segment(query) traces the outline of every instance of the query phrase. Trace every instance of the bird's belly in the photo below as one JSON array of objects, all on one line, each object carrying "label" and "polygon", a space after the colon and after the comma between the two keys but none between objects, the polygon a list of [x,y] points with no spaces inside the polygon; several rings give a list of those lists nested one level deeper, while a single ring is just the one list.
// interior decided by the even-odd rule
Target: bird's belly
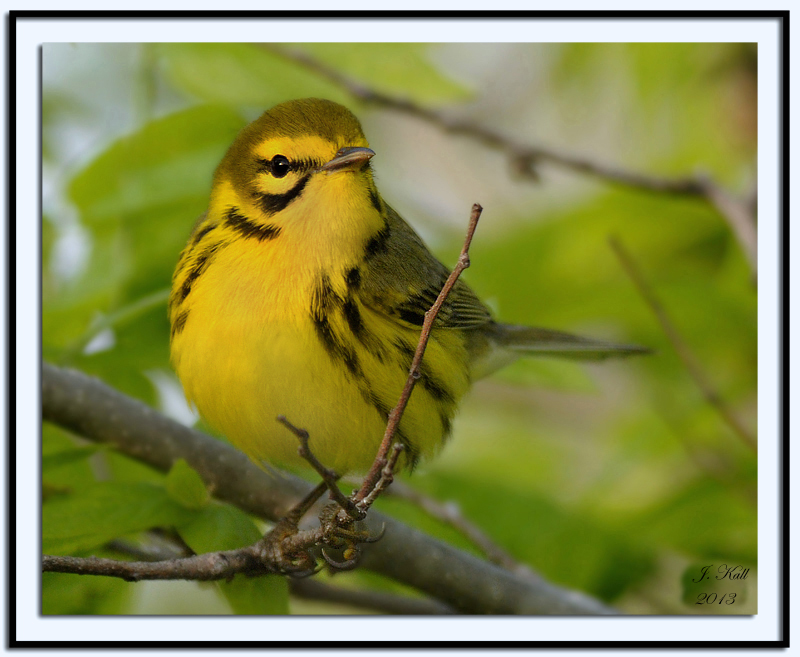
[{"label": "bird's belly", "polygon": [[365,403],[354,384],[331,360],[316,339],[310,321],[306,331],[296,325],[273,322],[255,333],[263,337],[259,340],[235,330],[218,329],[214,345],[188,347],[182,361],[182,378],[188,396],[208,422],[253,459],[278,464],[292,464],[298,462],[296,437],[277,421],[278,415],[284,415],[294,424],[309,431],[311,449],[325,465],[339,471],[360,469],[371,461],[381,438],[383,421],[378,413]]},{"label": "bird's belly", "polygon": [[[380,359],[353,340],[349,346],[346,328],[332,323],[332,330],[340,333],[335,339],[351,354],[339,354],[323,341],[309,313],[266,312],[257,316],[252,313],[234,313],[230,307],[226,312],[216,312],[206,317],[195,311],[182,332],[177,370],[187,396],[210,424],[255,461],[281,465],[299,464],[297,438],[275,419],[280,415],[309,432],[311,449],[323,464],[341,473],[366,470],[373,460],[385,428],[387,414],[396,403],[406,379],[409,365],[393,348],[392,339],[383,340],[384,351]],[[423,385],[417,385],[400,427],[409,463],[438,449],[447,433],[456,403],[467,387],[466,375],[454,383],[448,380],[448,400],[433,394]],[[400,328],[391,323],[381,327],[387,336],[395,336]],[[429,347],[449,356],[449,351],[432,341]],[[407,341],[413,345],[418,336],[410,330]],[[455,370],[448,358],[445,368]]]}]

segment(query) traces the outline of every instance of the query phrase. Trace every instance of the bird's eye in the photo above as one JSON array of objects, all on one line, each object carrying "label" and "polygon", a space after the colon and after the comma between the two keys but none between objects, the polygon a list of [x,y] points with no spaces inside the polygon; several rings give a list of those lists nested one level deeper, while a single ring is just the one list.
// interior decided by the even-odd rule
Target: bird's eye
[{"label": "bird's eye", "polygon": [[271,161],[271,173],[276,178],[283,178],[291,169],[291,163],[284,155],[275,155]]}]

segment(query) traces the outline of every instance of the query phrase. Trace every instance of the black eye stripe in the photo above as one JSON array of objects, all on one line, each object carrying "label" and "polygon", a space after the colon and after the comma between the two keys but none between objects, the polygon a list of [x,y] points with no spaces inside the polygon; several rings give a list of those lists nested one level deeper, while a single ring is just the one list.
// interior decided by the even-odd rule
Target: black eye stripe
[{"label": "black eye stripe", "polygon": [[284,177],[290,172],[295,172],[301,175],[317,168],[321,167],[323,163],[320,161],[308,158],[299,160],[291,160],[285,156],[278,154],[270,160],[263,158],[257,158],[256,161],[259,167],[260,171],[268,173],[274,177],[279,179]]}]

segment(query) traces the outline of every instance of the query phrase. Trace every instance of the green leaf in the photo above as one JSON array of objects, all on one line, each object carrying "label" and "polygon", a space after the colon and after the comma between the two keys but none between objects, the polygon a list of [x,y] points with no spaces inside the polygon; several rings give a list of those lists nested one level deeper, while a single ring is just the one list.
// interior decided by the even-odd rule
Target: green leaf
[{"label": "green leaf", "polygon": [[[76,438],[57,426],[45,421],[42,425],[42,448],[43,460],[42,477],[45,488],[53,492],[62,493],[66,491],[73,491],[94,485],[96,477],[89,462],[86,457],[92,453],[96,453],[97,449],[93,446],[84,447],[80,446]],[[82,454],[84,456],[74,458],[68,457],[71,453]],[[58,461],[63,458],[62,464],[58,466]],[[47,461],[52,458],[46,466]]]},{"label": "green leaf", "polygon": [[190,200],[200,193],[207,194],[210,188],[213,169],[244,122],[237,113],[219,106],[199,106],[169,115],[146,124],[141,130],[118,140],[73,179],[69,187],[69,196],[79,209],[83,220],[90,226],[97,226],[105,222],[122,220],[135,221],[139,213],[184,199]]},{"label": "green leaf", "polygon": [[49,454],[42,457],[42,468],[43,474],[50,470],[77,462],[83,461],[104,448],[102,445],[90,445],[83,447],[78,447]]},{"label": "green leaf", "polygon": [[433,45],[422,43],[384,43],[310,43],[294,46],[310,53],[321,63],[342,73],[375,91],[395,95],[422,103],[437,103],[466,100],[473,95],[471,91],[442,73],[431,61],[430,55]]},{"label": "green leaf", "polygon": [[261,533],[248,515],[236,508],[226,505],[209,505],[188,518],[186,522],[177,527],[182,539],[196,553],[203,553],[236,549],[254,544],[261,538]]},{"label": "green leaf", "polygon": [[164,475],[150,466],[136,459],[121,453],[114,450],[108,450],[103,454],[110,480],[121,482],[129,482],[140,483],[145,482],[160,486],[163,486],[164,480]]},{"label": "green leaf", "polygon": [[103,577],[77,576],[73,574],[51,573],[47,572],[41,574],[42,615],[105,615],[125,613],[126,607],[135,589],[121,578]]},{"label": "green leaf", "polygon": [[209,492],[200,476],[182,457],[174,463],[167,476],[165,484],[166,491],[172,499],[189,509],[198,510],[206,506],[211,498]]},{"label": "green leaf", "polygon": [[700,478],[679,488],[672,497],[660,506],[654,506],[632,522],[642,539],[650,541],[654,544],[673,547],[697,558],[719,559],[724,562],[737,561],[744,563],[755,563],[757,559],[757,535],[756,508],[742,497],[732,496],[725,486],[714,480]]},{"label": "green leaf", "polygon": [[121,324],[113,332],[113,347],[93,353],[74,355],[68,364],[90,374],[95,375],[119,390],[152,405],[156,403],[155,387],[145,373],[151,369],[169,369],[169,325],[166,312],[166,304],[162,303],[136,317],[132,317]]},{"label": "green leaf", "polygon": [[96,315],[86,333],[76,346],[76,350],[79,352],[102,331],[123,327],[154,309],[165,310],[170,291],[168,287],[138,298],[108,314],[100,314]]},{"label": "green leaf", "polygon": [[[231,506],[214,505],[205,507],[187,523],[177,528],[182,539],[197,553],[236,549],[254,544],[261,538],[261,534],[252,519],[243,512]],[[284,578],[276,575],[254,578],[237,575],[231,582],[217,582],[220,592],[225,596],[235,613],[245,615],[288,614],[288,586]]]},{"label": "green leaf", "polygon": [[344,91],[301,66],[286,59],[257,44],[237,43],[176,43],[172,44],[160,44],[157,51],[163,59],[167,75],[177,87],[207,102],[228,104],[232,106],[248,106],[265,110],[277,103],[301,97],[322,97],[342,102],[347,98]]},{"label": "green leaf", "polygon": [[113,539],[148,529],[185,523],[191,515],[189,511],[172,500],[163,488],[149,484],[103,482],[89,487],[68,496],[54,498],[44,504],[42,514],[42,551],[48,554],[67,554],[94,549]]},{"label": "green leaf", "polygon": [[231,606],[232,610],[239,615],[287,615],[289,611],[289,594],[288,583],[285,577],[278,575],[268,575],[254,578],[238,575],[230,582],[218,582],[217,585]]},{"label": "green leaf", "polygon": [[[208,102],[256,107],[265,110],[279,102],[304,97],[322,97],[345,104],[352,103],[352,97],[342,86],[329,81],[326,77],[261,45],[244,43],[210,44],[160,44],[158,51],[164,62],[167,74],[174,84],[189,93]],[[470,91],[441,72],[430,60],[430,44],[404,43],[309,43],[301,44],[279,45],[278,49],[309,53],[322,64],[378,92],[397,94],[417,102],[436,102],[464,100],[471,95]]]},{"label": "green leaf", "polygon": [[[227,108],[204,106],[181,111],[148,123],[139,130],[114,142],[71,180],[67,193],[78,209],[92,246],[88,261],[78,277],[61,285],[57,294],[50,294],[43,304],[43,347],[46,357],[58,359],[83,341],[98,317],[113,315],[139,303],[168,286],[176,262],[197,217],[206,207],[214,169],[245,120]],[[140,379],[129,391],[148,392]],[[164,366],[165,347],[157,365]],[[153,345],[165,343],[159,338]],[[148,344],[142,339],[138,345]]]}]

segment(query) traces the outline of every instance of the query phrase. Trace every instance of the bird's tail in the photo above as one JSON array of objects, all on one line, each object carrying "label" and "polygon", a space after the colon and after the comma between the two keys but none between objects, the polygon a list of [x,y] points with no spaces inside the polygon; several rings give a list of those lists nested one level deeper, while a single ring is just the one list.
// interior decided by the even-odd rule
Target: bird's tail
[{"label": "bird's tail", "polygon": [[473,376],[479,379],[515,361],[522,356],[537,356],[599,361],[610,357],[619,357],[651,353],[650,349],[636,345],[620,344],[583,337],[560,331],[527,326],[493,323],[491,329],[483,334],[489,343],[481,350],[473,362]]},{"label": "bird's tail", "polygon": [[493,337],[498,347],[525,355],[537,355],[586,360],[602,360],[609,357],[617,357],[651,353],[650,349],[636,345],[620,344],[583,337],[560,331],[533,327],[498,323]]}]

